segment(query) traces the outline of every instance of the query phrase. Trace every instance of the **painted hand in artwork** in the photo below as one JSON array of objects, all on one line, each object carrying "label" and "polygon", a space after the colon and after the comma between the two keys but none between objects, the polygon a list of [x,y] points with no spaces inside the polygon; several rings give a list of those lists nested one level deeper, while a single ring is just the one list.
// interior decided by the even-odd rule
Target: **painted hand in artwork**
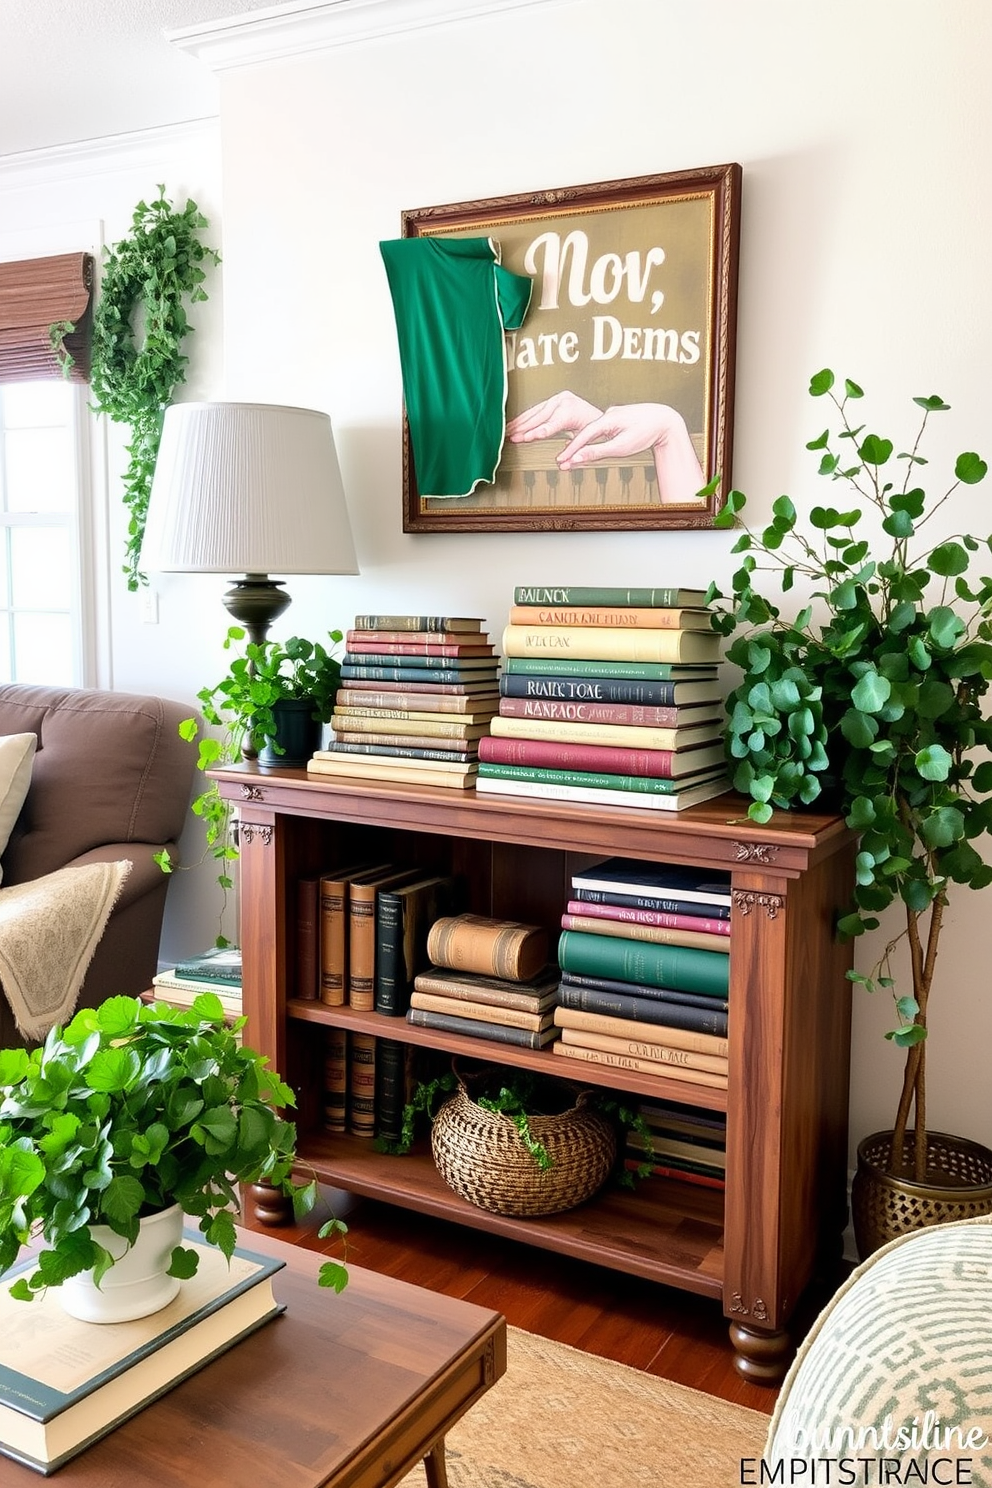
[{"label": "painted hand in artwork", "polygon": [[524,411],[508,422],[505,435],[515,444],[550,438],[567,433],[574,435],[602,416],[602,410],[569,390],[563,390]]},{"label": "painted hand in artwork", "polygon": [[642,403],[611,407],[578,430],[556,458],[561,470],[571,470],[607,458],[627,457],[649,450],[653,452],[661,502],[678,503],[697,499],[705,479],[684,420],[676,410],[665,404]]}]

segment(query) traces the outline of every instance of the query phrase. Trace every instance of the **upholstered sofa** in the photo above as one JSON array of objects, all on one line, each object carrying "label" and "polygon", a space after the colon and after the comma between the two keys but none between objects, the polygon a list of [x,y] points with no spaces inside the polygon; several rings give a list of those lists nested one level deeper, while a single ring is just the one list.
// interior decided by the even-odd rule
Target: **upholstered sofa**
[{"label": "upholstered sofa", "polygon": [[[77,1006],[95,1006],[111,994],[139,994],[157,970],[158,951],[169,879],[153,860],[153,854],[166,847],[174,858],[188,808],[195,767],[195,750],[178,736],[178,723],[191,712],[188,706],[156,697],[103,691],[0,684],[0,736],[34,733],[37,740],[27,794],[2,857],[2,886],[23,884],[67,866],[130,859],[132,867],[87,970]],[[23,1044],[6,997],[0,991],[0,1048]]]}]

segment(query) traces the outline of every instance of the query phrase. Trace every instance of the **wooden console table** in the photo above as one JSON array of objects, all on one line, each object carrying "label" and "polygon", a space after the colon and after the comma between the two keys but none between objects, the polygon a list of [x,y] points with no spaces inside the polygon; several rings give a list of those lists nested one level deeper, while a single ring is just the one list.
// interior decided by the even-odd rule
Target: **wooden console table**
[{"label": "wooden console table", "polygon": [[[273,1277],[274,1292],[288,1309],[63,1466],[51,1480],[63,1488],[257,1488],[393,1488],[419,1460],[425,1460],[429,1488],[445,1488],[444,1434],[499,1378],[506,1369],[506,1323],[499,1314],[349,1265],[350,1283],[340,1296],[317,1286],[316,1275],[323,1257],[254,1231],[243,1238],[247,1248],[280,1256],[287,1265]],[[0,1480],[5,1488],[39,1488],[39,1473],[0,1457]]]},{"label": "wooden console table", "polygon": [[[791,1353],[788,1322],[821,1260],[837,1260],[846,1216],[851,951],[834,936],[835,917],[847,906],[853,882],[854,837],[836,816],[778,812],[765,828],[746,820],[746,802],[731,794],[679,813],[604,808],[370,781],[308,777],[304,770],[265,770],[249,765],[210,773],[240,814],[241,929],[247,1035],[297,1091],[300,1154],[325,1183],[709,1296],[722,1302],[741,1373],[755,1382],[780,1380]],[[631,1193],[610,1186],[589,1203],[563,1215],[517,1220],[489,1214],[455,1195],[441,1180],[426,1149],[403,1159],[377,1154],[366,1140],[334,1137],[323,1129],[323,1029],[333,1025],[561,1077],[563,1061],[539,1051],[415,1027],[407,1021],[297,997],[295,932],[298,881],[344,861],[366,858],[457,874],[474,912],[545,924],[555,943],[573,872],[612,855],[729,871],[732,883],[728,1091],[589,1064],[582,1065],[583,1082],[727,1111],[726,1193],[668,1179],[650,1179]]]}]

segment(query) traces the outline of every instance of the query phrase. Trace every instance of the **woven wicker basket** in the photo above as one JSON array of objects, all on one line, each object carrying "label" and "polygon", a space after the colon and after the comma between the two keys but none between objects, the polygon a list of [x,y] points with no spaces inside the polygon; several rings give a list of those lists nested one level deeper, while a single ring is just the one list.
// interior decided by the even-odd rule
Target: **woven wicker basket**
[{"label": "woven wicker basket", "polygon": [[553,1161],[550,1167],[542,1170],[525,1147],[511,1117],[479,1107],[463,1084],[439,1109],[432,1126],[432,1150],[437,1169],[450,1188],[474,1205],[497,1214],[521,1217],[558,1213],[575,1207],[590,1198],[608,1178],[616,1156],[615,1130],[605,1118],[587,1108],[588,1092],[578,1092],[574,1106],[560,1114],[527,1118],[532,1137],[544,1145]]},{"label": "woven wicker basket", "polygon": [[[863,1260],[884,1244],[902,1234],[933,1225],[992,1213],[992,1150],[966,1139],[937,1132],[927,1132],[928,1182],[918,1183],[906,1177],[894,1176],[887,1171],[892,1137],[891,1131],[881,1131],[863,1139],[858,1148],[858,1168],[852,1186],[852,1213],[859,1257]],[[904,1165],[911,1168],[913,1133],[908,1132],[904,1146]]]}]

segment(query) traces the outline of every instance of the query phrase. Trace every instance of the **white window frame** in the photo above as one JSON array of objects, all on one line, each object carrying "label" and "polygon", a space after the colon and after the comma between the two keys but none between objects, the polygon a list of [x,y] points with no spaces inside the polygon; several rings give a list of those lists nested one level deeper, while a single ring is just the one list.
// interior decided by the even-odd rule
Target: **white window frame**
[{"label": "white window frame", "polygon": [[[108,498],[108,469],[106,421],[89,410],[89,384],[73,384],[77,494],[74,553],[74,584],[78,623],[74,627],[74,672],[79,686],[113,688],[110,594],[110,544]],[[13,228],[0,232],[0,259],[10,261],[74,251],[91,252],[99,264],[104,239],[103,224],[97,219],[85,219],[38,227]]]},{"label": "white window frame", "polygon": [[[70,674],[68,685],[86,686],[93,671],[93,637],[89,617],[93,611],[91,586],[85,555],[91,550],[91,462],[90,415],[87,403],[88,387],[84,384],[67,384],[67,422],[72,456],[69,474],[70,488],[66,511],[61,513],[37,512],[0,506],[0,531],[3,535],[18,530],[51,528],[67,531],[71,565],[71,588],[67,605],[71,633]],[[12,584],[6,608],[10,618],[7,644],[9,651],[7,671],[18,681],[15,669],[14,617],[28,607],[15,604]],[[9,551],[5,540],[0,562],[7,569]],[[0,408],[8,388],[17,384],[0,385]],[[4,413],[1,433],[5,439],[9,427]]]}]

